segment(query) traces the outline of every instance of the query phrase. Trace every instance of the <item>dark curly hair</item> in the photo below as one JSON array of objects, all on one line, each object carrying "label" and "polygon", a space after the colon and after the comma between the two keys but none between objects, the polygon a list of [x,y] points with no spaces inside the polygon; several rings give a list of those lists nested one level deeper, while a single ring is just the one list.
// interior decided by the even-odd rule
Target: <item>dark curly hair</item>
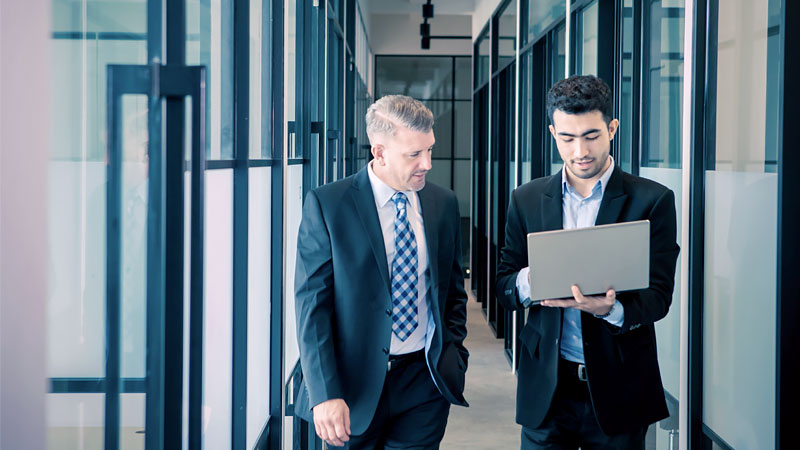
[{"label": "dark curly hair", "polygon": [[586,75],[580,76],[576,75],[559,81],[550,88],[547,95],[547,113],[551,124],[553,124],[553,115],[556,110],[560,110],[568,114],[581,114],[600,110],[607,125],[612,120],[612,97],[610,88],[603,80],[592,75]]}]

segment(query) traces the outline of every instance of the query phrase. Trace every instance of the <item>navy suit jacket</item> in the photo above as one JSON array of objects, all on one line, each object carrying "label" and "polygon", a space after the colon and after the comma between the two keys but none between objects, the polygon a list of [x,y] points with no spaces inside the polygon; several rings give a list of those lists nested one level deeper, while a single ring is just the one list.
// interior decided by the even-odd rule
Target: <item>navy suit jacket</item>
[{"label": "navy suit jacket", "polygon": [[[366,166],[355,175],[313,190],[306,196],[299,233],[295,283],[297,328],[301,365],[304,377],[295,409],[296,414],[309,421],[313,420],[312,408],[323,401],[342,397],[350,407],[351,430],[354,435],[363,434],[372,419],[385,381],[392,331],[390,277],[384,242],[372,189]],[[467,405],[463,393],[468,354],[463,344],[466,333],[466,295],[461,265],[460,218],[456,196],[452,191],[428,183],[418,192],[426,237],[430,274],[428,299],[435,330],[428,340],[426,359],[433,379],[442,395],[452,404]]]},{"label": "navy suit jacket", "polygon": [[[612,434],[648,425],[669,416],[657,360],[654,323],[666,315],[672,300],[676,262],[679,250],[676,240],[677,223],[673,192],[658,183],[628,174],[616,166],[607,185],[596,220],[597,225],[650,219],[650,285],[647,289],[618,293],[617,298],[624,308],[624,324],[618,328],[588,313],[581,313],[584,355],[590,393],[595,415],[603,431]],[[516,277],[520,269],[527,266],[527,233],[562,229],[562,177],[560,172],[555,175],[534,180],[513,191],[509,207],[505,241],[498,267],[497,296],[502,305],[511,310],[521,308],[516,289]],[[521,334],[521,341],[524,348],[520,355],[517,396],[517,422],[529,428],[537,428],[542,424],[550,407],[556,387],[563,313],[561,308],[532,306]]]}]

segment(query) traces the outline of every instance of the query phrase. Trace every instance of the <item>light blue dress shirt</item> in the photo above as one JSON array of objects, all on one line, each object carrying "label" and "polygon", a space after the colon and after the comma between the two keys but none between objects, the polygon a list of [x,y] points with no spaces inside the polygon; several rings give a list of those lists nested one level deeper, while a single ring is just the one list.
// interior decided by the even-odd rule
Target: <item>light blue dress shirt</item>
[{"label": "light blue dress shirt", "polygon": [[[562,223],[563,229],[569,229],[582,228],[594,226],[606,187],[615,165],[612,158],[611,163],[594,186],[590,195],[585,198],[568,183],[565,171],[567,169],[562,169],[562,188],[563,210]],[[562,337],[560,341],[560,353],[562,358],[579,363],[584,363],[584,358],[581,323],[581,311],[571,308],[565,308],[562,323]],[[529,303],[530,289],[528,278],[529,267],[521,270],[517,278],[517,284],[518,293],[524,304]],[[609,315],[604,319],[613,325],[621,327],[624,322],[624,311],[621,303],[617,300]]]}]

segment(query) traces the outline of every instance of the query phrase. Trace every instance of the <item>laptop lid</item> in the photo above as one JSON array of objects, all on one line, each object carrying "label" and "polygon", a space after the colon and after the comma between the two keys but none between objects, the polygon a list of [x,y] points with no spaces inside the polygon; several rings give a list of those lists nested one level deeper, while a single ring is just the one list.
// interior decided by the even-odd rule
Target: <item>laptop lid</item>
[{"label": "laptop lid", "polygon": [[527,238],[530,272],[531,300],[537,302],[544,299],[572,297],[571,286],[576,283],[584,295],[602,295],[611,288],[618,292],[649,288],[650,221],[646,220],[567,230],[548,231],[528,234]]}]

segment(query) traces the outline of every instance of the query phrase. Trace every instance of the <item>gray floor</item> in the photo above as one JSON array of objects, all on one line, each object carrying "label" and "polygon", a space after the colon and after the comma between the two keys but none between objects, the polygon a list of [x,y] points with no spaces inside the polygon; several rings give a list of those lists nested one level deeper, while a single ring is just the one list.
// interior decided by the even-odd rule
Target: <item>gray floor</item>
[{"label": "gray floor", "polygon": [[446,434],[440,447],[444,450],[467,449],[520,449],[520,427],[514,420],[515,410],[516,377],[512,372],[503,351],[503,340],[494,337],[480,309],[480,305],[471,296],[468,305],[468,334],[464,344],[470,352],[469,366],[466,376],[465,397],[470,404],[469,408],[451,407]]}]

